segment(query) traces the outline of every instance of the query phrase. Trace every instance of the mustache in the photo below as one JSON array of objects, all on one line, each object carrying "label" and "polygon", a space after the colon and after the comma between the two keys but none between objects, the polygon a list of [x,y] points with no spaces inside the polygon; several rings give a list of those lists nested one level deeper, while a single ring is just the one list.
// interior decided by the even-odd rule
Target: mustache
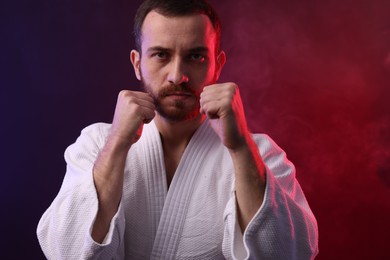
[{"label": "mustache", "polygon": [[161,89],[160,90],[158,94],[159,97],[165,97],[172,94],[176,92],[182,92],[187,94],[196,95],[195,91],[186,83],[183,83],[178,85],[172,84],[166,86]]}]

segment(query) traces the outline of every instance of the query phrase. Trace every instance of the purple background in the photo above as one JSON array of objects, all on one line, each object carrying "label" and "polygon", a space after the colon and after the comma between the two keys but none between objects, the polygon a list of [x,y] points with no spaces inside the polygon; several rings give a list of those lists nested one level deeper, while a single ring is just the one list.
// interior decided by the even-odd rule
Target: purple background
[{"label": "purple background", "polygon": [[[390,66],[390,0],[332,0],[328,1],[310,0],[302,1],[278,0],[214,1],[214,5],[220,14],[223,24],[223,48],[227,53],[228,59],[220,81],[235,81],[240,87],[251,131],[267,133],[284,149],[297,168],[297,177],[318,220],[320,235],[320,253],[317,259],[390,259],[388,246],[390,226]],[[58,192],[65,172],[63,153],[66,147],[76,139],[83,127],[98,121],[111,122],[117,94],[122,88],[136,89],[138,85],[128,59],[128,54],[133,45],[131,32],[134,13],[140,1],[81,0],[77,1],[17,1],[5,0],[0,3],[0,45],[1,49],[0,60],[1,161],[2,168],[0,205],[1,259],[43,259],[35,234],[38,220]]]}]

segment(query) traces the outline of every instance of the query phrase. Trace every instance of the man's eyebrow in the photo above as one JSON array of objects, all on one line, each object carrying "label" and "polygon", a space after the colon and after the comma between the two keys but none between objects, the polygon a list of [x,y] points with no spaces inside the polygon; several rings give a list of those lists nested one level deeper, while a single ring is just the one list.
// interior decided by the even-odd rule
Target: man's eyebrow
[{"label": "man's eyebrow", "polygon": [[209,52],[209,48],[204,46],[200,46],[198,47],[192,48],[188,51],[191,52],[200,52],[204,53],[205,52]]},{"label": "man's eyebrow", "polygon": [[[145,51],[149,53],[152,52],[170,52],[170,50],[171,49],[160,46],[152,46]],[[188,50],[187,52],[208,52],[209,50],[209,48],[204,46],[198,46],[200,47],[195,47]]]},{"label": "man's eyebrow", "polygon": [[167,48],[165,48],[161,46],[153,46],[147,49],[147,51],[148,53],[153,52],[167,52],[171,51]]}]

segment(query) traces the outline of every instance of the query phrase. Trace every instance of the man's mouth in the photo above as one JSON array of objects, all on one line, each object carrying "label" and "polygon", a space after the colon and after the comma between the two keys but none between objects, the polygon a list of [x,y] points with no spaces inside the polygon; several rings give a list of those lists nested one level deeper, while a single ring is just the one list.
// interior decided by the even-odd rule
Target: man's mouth
[{"label": "man's mouth", "polygon": [[177,100],[183,100],[193,97],[193,94],[189,92],[188,92],[174,91],[176,92],[171,92],[166,94],[165,97],[168,98],[174,99]]},{"label": "man's mouth", "polygon": [[192,96],[193,94],[189,92],[178,91],[174,91],[176,92],[167,93],[167,96]]}]

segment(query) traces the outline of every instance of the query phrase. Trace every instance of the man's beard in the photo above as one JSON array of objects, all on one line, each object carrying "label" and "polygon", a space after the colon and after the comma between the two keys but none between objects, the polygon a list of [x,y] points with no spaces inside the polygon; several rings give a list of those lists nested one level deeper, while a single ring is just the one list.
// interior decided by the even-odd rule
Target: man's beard
[{"label": "man's beard", "polygon": [[[192,119],[197,117],[200,113],[200,93],[195,92],[187,83],[183,83],[179,85],[172,85],[165,86],[159,89],[157,93],[154,93],[151,86],[146,82],[144,80],[141,75],[141,79],[144,91],[146,91],[153,98],[156,110],[160,116],[170,121],[175,122],[183,121]],[[165,98],[176,92],[181,92],[192,97],[188,101],[187,99],[183,100],[179,99],[170,101],[174,103],[171,103],[169,105],[163,104]],[[192,105],[189,103],[193,103]]]}]

